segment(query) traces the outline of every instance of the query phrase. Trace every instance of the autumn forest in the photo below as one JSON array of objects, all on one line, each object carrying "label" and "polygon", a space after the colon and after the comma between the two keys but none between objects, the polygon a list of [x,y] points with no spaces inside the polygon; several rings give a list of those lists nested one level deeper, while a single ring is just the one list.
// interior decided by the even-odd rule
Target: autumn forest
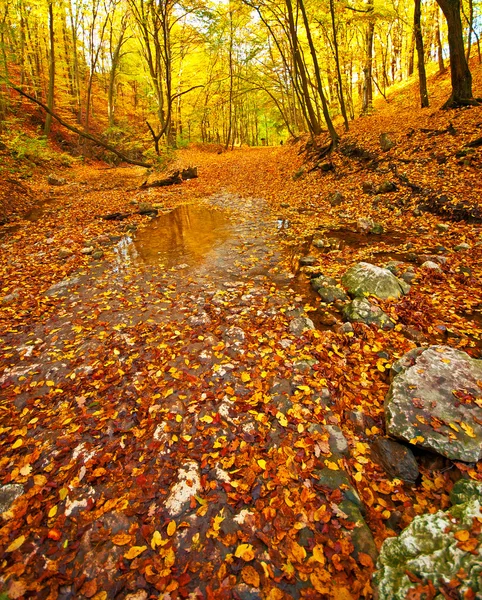
[{"label": "autumn forest", "polygon": [[81,600],[299,600],[475,600],[482,595],[482,3],[476,0],[3,0],[0,4],[0,599]]}]

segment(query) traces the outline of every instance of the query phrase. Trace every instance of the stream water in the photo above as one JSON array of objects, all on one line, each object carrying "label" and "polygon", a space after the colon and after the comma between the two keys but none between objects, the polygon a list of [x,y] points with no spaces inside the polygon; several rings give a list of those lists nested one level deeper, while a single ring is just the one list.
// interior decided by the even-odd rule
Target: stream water
[{"label": "stream water", "polygon": [[125,265],[135,262],[140,262],[146,264],[161,264],[168,268],[186,264],[191,267],[203,263],[208,255],[222,245],[232,234],[232,225],[227,216],[224,212],[203,206],[181,205],[170,212],[162,214],[152,220],[148,227],[141,230],[134,236],[126,236],[118,243],[115,249],[119,263]]}]

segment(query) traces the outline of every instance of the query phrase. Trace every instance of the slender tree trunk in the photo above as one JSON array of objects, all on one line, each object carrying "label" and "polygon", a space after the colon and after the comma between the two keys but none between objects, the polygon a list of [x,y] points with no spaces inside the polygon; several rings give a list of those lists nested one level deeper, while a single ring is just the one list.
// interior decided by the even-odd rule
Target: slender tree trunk
[{"label": "slender tree trunk", "polygon": [[437,55],[439,71],[439,75],[445,73],[446,69],[444,62],[443,55],[443,49],[441,36],[440,25],[440,21],[439,8],[437,4],[436,11],[436,33]]},{"label": "slender tree trunk", "polygon": [[49,0],[48,9],[49,37],[49,80],[47,100],[47,106],[50,112],[47,112],[44,127],[44,134],[49,136],[52,120],[52,113],[54,106],[55,78],[55,49],[54,28],[53,5],[53,1]]},{"label": "slender tree trunk", "polygon": [[225,149],[228,149],[231,141],[233,126],[233,101],[234,79],[233,50],[234,39],[233,20],[233,14],[232,9],[230,6],[229,15],[230,20],[229,23],[229,28],[230,32],[228,56],[229,58],[229,94],[228,117],[228,123],[226,136]]},{"label": "slender tree trunk", "polygon": [[[370,18],[368,25],[366,36],[366,61],[363,70],[364,76],[364,80],[362,104],[362,114],[371,108],[373,101],[373,51],[374,29],[375,24],[373,18]],[[367,12],[373,12],[373,0],[368,0],[368,7]]]},{"label": "slender tree trunk", "polygon": [[312,59],[315,72],[318,92],[322,105],[323,114],[329,133],[331,139],[334,146],[337,144],[339,137],[334,127],[329,111],[321,80],[321,76],[316,52],[312,38],[309,24],[303,0],[298,0],[301,11]]},{"label": "slender tree trunk", "polygon": [[448,31],[448,39],[450,54],[451,77],[452,91],[451,96],[444,106],[444,108],[448,108],[460,105],[479,104],[473,97],[472,86],[472,76],[465,55],[465,50],[463,36],[463,30],[460,12],[460,0],[436,0],[442,10],[447,21]]},{"label": "slender tree trunk", "polygon": [[415,32],[413,32],[410,43],[409,49],[408,70],[407,74],[409,78],[413,73],[414,71],[414,66],[415,44]]},{"label": "slender tree trunk", "polygon": [[414,31],[416,44],[418,64],[419,86],[421,103],[421,107],[424,108],[429,106],[429,102],[424,57],[424,51],[423,38],[421,28],[421,0],[415,0],[414,19]]},{"label": "slender tree trunk", "polygon": [[117,71],[120,60],[120,55],[124,39],[126,24],[123,20],[118,40],[113,53],[111,56],[111,67],[109,75],[108,94],[108,117],[109,127],[113,127],[115,123],[115,88]]},{"label": "slender tree trunk", "polygon": [[337,31],[335,17],[334,0],[330,0],[330,9],[333,37],[333,43],[338,83],[338,95],[342,114],[344,121],[344,127],[347,132],[349,129],[349,124],[346,109],[343,87],[343,83],[340,66],[339,49]]},{"label": "slender tree trunk", "polygon": [[469,8],[468,27],[469,25],[468,33],[466,58],[467,62],[469,62],[471,51],[472,37],[474,18],[474,11],[473,0],[468,0]]},{"label": "slender tree trunk", "polygon": [[302,107],[306,109],[308,120],[308,124],[313,135],[318,135],[321,133],[321,128],[316,115],[310,95],[308,79],[304,63],[302,58],[298,39],[297,28],[295,23],[292,4],[291,0],[285,0],[287,10],[289,26],[290,40],[292,46],[293,58],[295,72],[300,78],[303,101]]}]

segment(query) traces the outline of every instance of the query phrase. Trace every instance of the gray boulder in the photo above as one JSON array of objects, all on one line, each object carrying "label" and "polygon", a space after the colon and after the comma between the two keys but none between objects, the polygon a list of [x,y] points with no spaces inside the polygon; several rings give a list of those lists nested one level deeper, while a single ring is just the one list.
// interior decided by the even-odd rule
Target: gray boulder
[{"label": "gray boulder", "polygon": [[366,234],[369,233],[374,226],[375,225],[374,221],[368,218],[359,218],[357,221],[356,228],[358,232]]},{"label": "gray boulder", "polygon": [[409,292],[410,286],[403,281],[394,276],[390,270],[379,267],[369,263],[361,262],[350,268],[343,276],[341,280],[348,292],[352,296],[362,296],[371,295],[382,299],[393,298],[398,298]]},{"label": "gray boulder", "polygon": [[158,209],[154,208],[152,204],[147,202],[140,202],[139,205],[138,213],[141,215],[156,216],[158,213]]},{"label": "gray boulder", "polygon": [[48,177],[48,184],[52,186],[62,186],[66,185],[67,182],[65,178],[59,177],[52,174],[51,173]]},{"label": "gray boulder", "polygon": [[395,146],[395,142],[391,139],[388,133],[381,133],[380,136],[380,144],[382,151],[386,152],[388,151]]},{"label": "gray boulder", "polygon": [[375,597],[381,600],[404,600],[422,586],[430,581],[434,587],[437,598],[447,597],[445,593],[453,580],[460,582],[456,598],[482,598],[482,533],[473,530],[473,524],[476,519],[480,519],[482,500],[482,484],[467,480],[460,480],[455,484],[451,494],[451,499],[454,504],[449,510],[415,517],[411,524],[397,537],[387,539],[383,544],[377,563],[377,570],[374,576]]},{"label": "gray boulder", "polygon": [[376,189],[376,193],[379,194],[389,193],[395,191],[396,191],[397,188],[395,183],[387,180],[387,181],[382,182]]},{"label": "gray boulder", "polygon": [[474,359],[464,352],[445,346],[432,346],[426,349],[422,348],[413,349],[393,365],[392,370],[395,375],[385,400],[385,413],[387,432],[394,437],[410,442],[454,460],[473,462],[482,459],[482,361]]},{"label": "gray boulder", "polygon": [[375,305],[373,305],[365,298],[355,298],[349,305],[344,308],[343,313],[346,319],[351,322],[361,322],[367,324],[373,324],[382,329],[388,330],[394,328],[394,323],[382,309]]},{"label": "gray boulder", "polygon": [[322,276],[321,277],[315,278],[311,280],[311,286],[320,296],[323,302],[332,303],[338,300],[343,301],[348,300],[348,297],[344,291],[338,287],[336,287],[336,281],[332,278],[326,278]]},{"label": "gray boulder", "polygon": [[292,334],[296,336],[301,336],[305,330],[312,330],[316,328],[312,320],[307,317],[301,317],[303,316],[297,317],[291,320],[289,325],[289,329]]},{"label": "gray boulder", "polygon": [[338,206],[344,202],[345,198],[343,194],[339,191],[336,191],[328,195],[328,201],[332,207]]}]

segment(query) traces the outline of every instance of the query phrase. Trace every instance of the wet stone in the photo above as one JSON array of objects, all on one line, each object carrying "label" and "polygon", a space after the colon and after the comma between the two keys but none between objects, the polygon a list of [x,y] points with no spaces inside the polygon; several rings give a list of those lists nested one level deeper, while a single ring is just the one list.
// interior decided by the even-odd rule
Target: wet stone
[{"label": "wet stone", "polygon": [[7,484],[0,487],[0,514],[9,510],[14,501],[24,493],[23,485],[18,484]]},{"label": "wet stone", "polygon": [[413,349],[392,366],[393,380],[385,400],[385,414],[387,431],[394,437],[410,442],[454,460],[473,462],[482,459],[482,408],[477,401],[482,396],[482,361],[471,358],[468,354],[447,346],[432,346],[430,347]]},{"label": "wet stone", "polygon": [[303,256],[305,257],[301,257],[299,261],[300,265],[307,266],[311,266],[315,264],[316,262],[316,258],[313,256]]},{"label": "wet stone", "polygon": [[441,271],[441,268],[439,264],[434,262],[435,261],[425,261],[421,266],[421,268],[430,270]]},{"label": "wet stone", "polygon": [[331,206],[338,206],[344,202],[345,198],[343,194],[339,191],[336,191],[328,195],[328,201]]},{"label": "wet stone", "polygon": [[413,453],[410,449],[396,441],[385,438],[377,438],[373,443],[371,447],[375,460],[381,464],[389,476],[393,478],[398,478],[410,483],[415,483],[419,475],[419,469]]},{"label": "wet stone", "polygon": [[314,330],[315,326],[312,320],[307,317],[297,317],[292,319],[289,325],[289,329],[292,334],[296,336],[300,336],[304,331],[309,330]]},{"label": "wet stone", "polygon": [[367,324],[367,325],[374,324],[380,328],[386,330],[393,329],[395,325],[386,313],[379,307],[370,303],[366,298],[356,298],[342,311],[346,319],[351,322],[361,322]]},{"label": "wet stone", "polygon": [[376,193],[380,194],[389,193],[394,191],[398,188],[397,187],[395,183],[391,181],[385,181],[377,187],[376,192]]},{"label": "wet stone", "polygon": [[358,296],[371,295],[382,299],[393,298],[398,298],[409,292],[409,286],[404,282],[394,276],[390,271],[366,262],[361,262],[347,270],[341,281],[351,296]]}]

